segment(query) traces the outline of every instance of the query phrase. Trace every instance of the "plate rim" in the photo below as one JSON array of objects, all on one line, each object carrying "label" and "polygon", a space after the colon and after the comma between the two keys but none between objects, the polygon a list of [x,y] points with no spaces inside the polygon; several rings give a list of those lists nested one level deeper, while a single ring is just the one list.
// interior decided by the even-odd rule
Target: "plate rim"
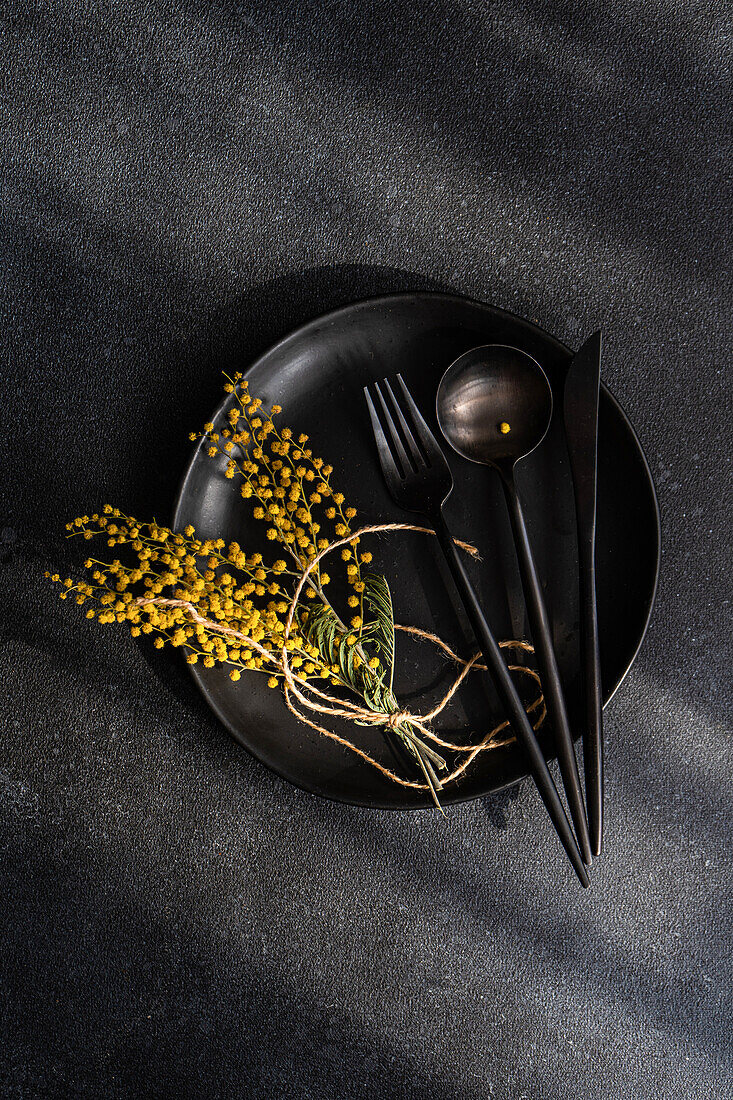
[{"label": "plate rim", "polygon": [[[264,361],[302,337],[309,329],[360,309],[384,306],[401,301],[431,300],[438,299],[463,305],[467,304],[510,319],[534,330],[541,339],[555,345],[558,351],[571,357],[575,354],[571,348],[537,323],[513,312],[469,296],[446,292],[421,290],[412,292],[406,291],[377,295],[353,301],[312,317],[286,333],[254,358],[242,372],[245,378]],[[653,581],[638,642],[626,666],[615,685],[603,703],[604,710],[615,696],[636,661],[647,634],[657,598],[661,565],[661,514],[656,486],[643,446],[633,425],[619,400],[601,379],[600,387],[615,408],[636,446],[649,485],[654,512],[656,543]],[[339,798],[313,790],[283,775],[264,760],[248,745],[244,744],[218,706],[211,692],[207,690],[197,669],[187,664],[188,671],[207,704],[237,743],[272,774],[309,795],[340,805],[395,812],[419,812],[430,810],[433,806],[398,805]],[[174,530],[180,526],[179,516],[187,484],[204,441],[199,440],[190,457],[181,480],[175,501],[172,525]],[[495,795],[526,781],[530,775],[526,773],[483,794],[452,798],[446,805],[456,805]],[[209,419],[214,420],[228,401],[225,396]]]}]

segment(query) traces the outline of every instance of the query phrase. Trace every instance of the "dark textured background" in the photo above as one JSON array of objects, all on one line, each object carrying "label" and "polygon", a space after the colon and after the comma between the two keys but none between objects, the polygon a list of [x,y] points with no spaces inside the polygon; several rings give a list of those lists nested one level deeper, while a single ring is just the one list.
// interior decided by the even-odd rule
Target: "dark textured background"
[{"label": "dark textured background", "polygon": [[[2,623],[0,1095],[11,1098],[91,1097],[428,1098],[435,1100],[692,1100],[731,1096],[731,714],[729,626],[730,353],[730,21],[724,0],[595,0],[203,2],[12,2],[3,7],[2,155]],[[639,660],[608,710],[608,845],[589,892],[577,890],[528,784],[511,797],[459,807],[448,814],[387,814],[323,803],[286,785],[239,750],[209,714],[179,665],[124,635],[98,630],[50,593],[41,572],[69,559],[62,523],[108,499],[142,515],[167,516],[189,448],[186,435],[218,401],[220,368],[247,361],[298,322],[344,301],[380,292],[429,286],[471,294],[535,319],[573,346],[600,324],[606,333],[604,376],[635,422],[660,490],[665,546],[657,611]]]}]

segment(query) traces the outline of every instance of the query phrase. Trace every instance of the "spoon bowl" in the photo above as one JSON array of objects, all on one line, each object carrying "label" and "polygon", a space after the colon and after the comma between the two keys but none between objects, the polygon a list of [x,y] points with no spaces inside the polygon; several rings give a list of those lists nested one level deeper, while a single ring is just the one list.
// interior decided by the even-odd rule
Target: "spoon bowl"
[{"label": "spoon bowl", "polygon": [[553,402],[550,384],[540,364],[524,351],[505,345],[487,345],[472,349],[461,356],[448,367],[439,384],[436,399],[437,420],[447,441],[461,456],[476,463],[509,467],[536,448],[545,436],[551,419]]}]

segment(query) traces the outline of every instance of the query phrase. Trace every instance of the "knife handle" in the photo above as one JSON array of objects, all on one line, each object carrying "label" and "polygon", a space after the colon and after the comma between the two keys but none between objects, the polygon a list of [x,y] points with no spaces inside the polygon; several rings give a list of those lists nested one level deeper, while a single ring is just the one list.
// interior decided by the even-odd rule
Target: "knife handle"
[{"label": "knife handle", "polygon": [[596,596],[595,569],[595,539],[594,535],[580,541],[579,549],[580,585],[580,641],[585,723],[583,730],[584,762],[588,823],[593,856],[601,855],[603,835],[603,747],[602,690]]}]

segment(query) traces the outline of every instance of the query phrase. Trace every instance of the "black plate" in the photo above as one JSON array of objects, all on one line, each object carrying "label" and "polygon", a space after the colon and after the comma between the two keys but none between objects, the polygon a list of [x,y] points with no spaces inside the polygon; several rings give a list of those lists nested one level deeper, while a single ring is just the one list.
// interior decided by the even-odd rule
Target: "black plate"
[{"label": "black plate", "polygon": [[[358,510],[361,523],[415,520],[395,508],[383,485],[362,393],[364,384],[400,370],[435,431],[434,399],[438,381],[447,365],[467,348],[486,343],[510,343],[535,356],[549,376],[555,397],[554,419],[545,441],[517,470],[533,545],[546,593],[570,714],[578,726],[578,612],[576,536],[573,495],[562,427],[562,392],[571,351],[536,325],[478,302],[441,293],[399,294],[353,304],[308,323],[274,346],[246,371],[252,393],[285,408],[279,422],[310,434],[312,449],[335,467],[332,482]],[[651,474],[633,428],[615,400],[604,387],[600,402],[597,545],[598,612],[605,702],[610,698],[635,658],[649,621],[659,567],[659,516]],[[383,808],[411,808],[430,805],[429,800],[392,783],[352,754],[296,721],[285,708],[280,692],[266,688],[263,677],[253,673],[234,685],[222,669],[204,670],[191,669],[207,701],[235,738],[265,765],[302,788],[338,801]],[[470,566],[483,605],[499,638],[526,636],[524,612],[507,515],[496,473],[460,459],[446,446],[456,485],[446,511],[454,534],[475,543],[484,561]],[[431,536],[392,533],[372,538],[375,562],[387,575],[393,590],[396,619],[434,631],[466,655],[472,650],[470,635]],[[174,525],[193,524],[201,536],[238,540],[245,549],[261,547],[262,527],[252,516],[235,483],[224,478],[221,465],[198,448],[192,459],[179,494]],[[417,709],[440,690],[450,682],[450,670],[431,648],[399,636],[396,685],[402,704]],[[527,775],[519,749],[511,746],[482,754],[463,780],[444,791],[443,802],[458,802],[493,792]],[[436,727],[461,736],[485,732],[501,715],[488,678],[474,674]],[[388,765],[395,765],[391,751],[379,730],[349,726],[352,738]],[[231,404],[228,398],[216,415],[225,414]]]}]

